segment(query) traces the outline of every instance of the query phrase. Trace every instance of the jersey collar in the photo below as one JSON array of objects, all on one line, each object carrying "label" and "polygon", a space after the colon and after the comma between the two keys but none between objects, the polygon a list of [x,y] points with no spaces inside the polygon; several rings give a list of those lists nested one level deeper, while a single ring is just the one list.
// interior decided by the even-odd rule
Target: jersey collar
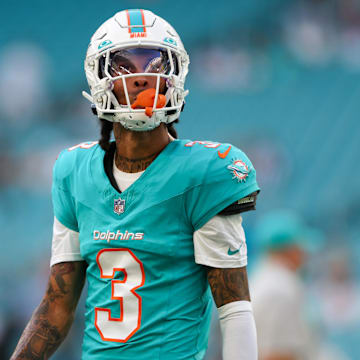
[{"label": "jersey collar", "polygon": [[135,188],[140,191],[143,187],[146,192],[146,180],[150,175],[158,173],[161,174],[162,171],[166,171],[166,161],[164,161],[175,147],[178,140],[174,140],[167,145],[160,153],[153,162],[149,165],[140,178],[135,181],[128,189],[121,193],[121,192],[116,183],[113,173],[113,159],[116,148],[116,143],[112,142],[110,145],[110,149],[106,152],[99,146],[93,154],[93,156],[90,160],[90,175],[94,184],[95,184],[97,191],[104,197],[112,197],[121,194],[124,196],[131,190]]}]

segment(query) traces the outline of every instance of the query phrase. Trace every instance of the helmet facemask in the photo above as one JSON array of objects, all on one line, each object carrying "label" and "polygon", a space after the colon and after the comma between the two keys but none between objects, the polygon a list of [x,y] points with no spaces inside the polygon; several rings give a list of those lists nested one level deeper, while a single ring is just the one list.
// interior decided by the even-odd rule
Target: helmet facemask
[{"label": "helmet facemask", "polygon": [[[157,104],[158,94],[162,94],[166,96],[166,103],[169,111],[177,109],[172,108],[171,99],[171,79],[173,75],[179,76],[178,63],[176,56],[169,56],[167,50],[147,48],[128,48],[109,52],[100,57],[99,62],[100,63],[99,74],[99,78],[108,78],[113,85],[112,90],[115,97],[112,102],[113,108],[119,110],[128,110],[134,102],[138,93],[147,88],[156,88],[155,102],[153,106],[155,111]],[[138,82],[139,77],[142,80]],[[134,87],[133,84],[138,85]]]},{"label": "helmet facemask", "polygon": [[[99,82],[98,90],[92,92],[92,97],[97,99],[96,107],[99,117],[114,122],[119,122],[126,128],[136,131],[142,131],[151,130],[156,127],[162,122],[168,124],[176,120],[179,116],[183,106],[184,98],[187,94],[183,89],[180,78],[181,72],[181,64],[176,53],[168,48],[140,47],[117,47],[107,49],[99,54],[95,60],[97,67],[96,71]],[[131,79],[140,77],[148,79],[155,89],[155,99],[153,105],[151,118],[144,113],[144,109],[133,109],[131,106],[137,97],[129,92],[129,83]],[[166,107],[157,108],[158,94],[166,95]],[[114,92],[114,84],[121,82],[123,93],[121,100]]]}]

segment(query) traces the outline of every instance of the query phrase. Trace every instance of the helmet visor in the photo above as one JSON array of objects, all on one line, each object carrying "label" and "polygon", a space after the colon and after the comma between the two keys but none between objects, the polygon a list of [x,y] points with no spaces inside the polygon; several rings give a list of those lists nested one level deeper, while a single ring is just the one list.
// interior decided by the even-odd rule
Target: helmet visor
[{"label": "helmet visor", "polygon": [[[171,70],[171,63],[167,51],[159,49],[143,48],[129,48],[118,50],[110,54],[108,72],[113,77],[138,73],[161,74],[169,74]],[[105,59],[103,59],[101,68],[104,68]]]}]

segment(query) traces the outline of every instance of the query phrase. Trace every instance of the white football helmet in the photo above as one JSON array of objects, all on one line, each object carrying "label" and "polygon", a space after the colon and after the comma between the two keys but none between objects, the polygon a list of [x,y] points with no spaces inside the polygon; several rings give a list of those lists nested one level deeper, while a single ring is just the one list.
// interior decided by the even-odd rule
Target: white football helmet
[{"label": "white football helmet", "polygon": [[[84,67],[91,94],[83,92],[84,97],[92,103],[99,118],[114,122],[120,122],[125,128],[136,131],[147,131],[156,128],[161,122],[168,124],[178,119],[184,105],[184,99],[188,92],[184,88],[185,79],[188,72],[189,58],[180,38],[172,26],[160,17],[147,10],[126,10],[117,13],[100,26],[91,39],[87,52]],[[114,71],[111,63],[116,55],[129,49],[134,50],[139,48],[157,50],[167,64],[157,71],[144,69],[143,73],[127,71]],[[130,102],[126,78],[148,76],[156,79],[156,92],[151,116],[145,115],[145,109],[133,109]],[[126,100],[126,104],[120,104],[112,90],[116,80],[122,81]],[[157,104],[161,79],[166,80],[165,92],[166,102],[165,107],[157,108]]]}]

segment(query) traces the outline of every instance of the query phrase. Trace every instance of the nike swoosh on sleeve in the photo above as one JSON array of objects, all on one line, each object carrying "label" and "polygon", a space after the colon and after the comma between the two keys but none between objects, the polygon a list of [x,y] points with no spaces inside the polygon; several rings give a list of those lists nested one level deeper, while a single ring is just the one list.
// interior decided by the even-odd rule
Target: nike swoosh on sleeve
[{"label": "nike swoosh on sleeve", "polygon": [[229,247],[228,251],[228,255],[230,256],[235,254],[239,252],[240,249],[239,249],[232,251]]},{"label": "nike swoosh on sleeve", "polygon": [[225,159],[229,153],[231,149],[231,147],[230,145],[226,151],[222,153],[219,151],[218,152],[219,157],[223,159]]}]

